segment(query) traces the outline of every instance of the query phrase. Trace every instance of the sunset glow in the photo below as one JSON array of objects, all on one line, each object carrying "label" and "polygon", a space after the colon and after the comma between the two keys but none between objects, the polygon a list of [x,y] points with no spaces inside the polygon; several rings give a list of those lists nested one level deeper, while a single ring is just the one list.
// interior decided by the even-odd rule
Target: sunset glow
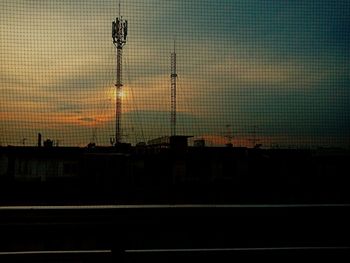
[{"label": "sunset glow", "polygon": [[[177,132],[181,134],[204,138],[213,146],[223,146],[225,142],[226,125],[232,125],[233,144],[251,147],[253,133],[265,147],[279,145],[301,147],[335,146],[348,147],[350,130],[350,72],[349,31],[350,3],[346,1],[307,1],[302,4],[298,1],[268,1],[264,4],[257,1],[172,1],[141,1],[131,0],[123,3],[123,15],[129,22],[128,42],[123,51],[122,123],[124,138],[134,144],[138,141],[141,135],[147,140],[170,134],[170,55],[175,37],[177,58]],[[0,59],[0,145],[15,145],[24,137],[30,137],[27,143],[35,143],[36,133],[41,132],[47,138],[66,138],[63,143],[70,146],[87,144],[94,133],[101,145],[109,145],[109,139],[115,128],[116,72],[115,50],[111,37],[111,22],[117,14],[116,1],[35,1],[5,0],[0,2],[0,28],[1,32]],[[208,23],[208,17],[212,17],[215,23]]]}]

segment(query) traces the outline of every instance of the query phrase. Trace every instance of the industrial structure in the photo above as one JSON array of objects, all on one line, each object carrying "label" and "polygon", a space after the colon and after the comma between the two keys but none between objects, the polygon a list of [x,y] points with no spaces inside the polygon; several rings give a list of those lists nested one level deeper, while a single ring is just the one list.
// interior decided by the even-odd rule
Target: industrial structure
[{"label": "industrial structure", "polygon": [[122,102],[122,96],[121,98],[122,90],[122,47],[126,44],[127,32],[127,21],[123,19],[120,13],[120,2],[119,4],[119,16],[112,23],[112,32],[113,44],[115,45],[116,49],[116,85],[115,83],[116,89],[116,121],[115,126],[116,124],[115,133],[115,145],[121,144],[121,124]]},{"label": "industrial structure", "polygon": [[176,68],[176,58],[175,45],[175,41],[174,44],[174,49],[172,53],[171,54],[171,76],[170,74],[171,80],[171,136],[176,136],[176,81],[177,77]]}]

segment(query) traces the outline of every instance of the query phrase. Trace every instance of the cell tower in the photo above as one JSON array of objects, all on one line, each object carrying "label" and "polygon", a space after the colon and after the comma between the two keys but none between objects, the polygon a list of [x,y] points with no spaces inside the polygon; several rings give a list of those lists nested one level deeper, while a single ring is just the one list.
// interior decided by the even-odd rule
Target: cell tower
[{"label": "cell tower", "polygon": [[120,13],[120,1],[119,3],[119,16],[112,23],[112,33],[113,43],[116,48],[116,85],[115,83],[116,89],[116,119],[115,142],[116,145],[121,143],[121,124],[122,102],[121,98],[122,90],[122,47],[126,44],[127,30],[127,21],[123,19]]},{"label": "cell tower", "polygon": [[176,58],[175,45],[175,41],[174,44],[174,50],[171,54],[171,99],[171,136],[175,136],[176,134],[176,81],[177,77],[176,68]]}]

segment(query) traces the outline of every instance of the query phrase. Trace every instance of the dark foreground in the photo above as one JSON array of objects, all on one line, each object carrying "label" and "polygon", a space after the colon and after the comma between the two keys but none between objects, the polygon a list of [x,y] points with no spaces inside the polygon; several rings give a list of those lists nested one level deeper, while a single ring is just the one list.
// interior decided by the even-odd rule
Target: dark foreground
[{"label": "dark foreground", "polygon": [[30,205],[73,204],[180,204],[267,204],[350,203],[350,191],[348,191],[348,179],[350,172],[350,151],[340,149],[298,150],[279,149],[269,150],[238,148],[200,148],[188,147],[179,149],[141,148],[134,147],[122,152],[112,147],[88,149],[89,148],[0,147],[0,204],[26,204]]},{"label": "dark foreground", "polygon": [[227,262],[233,260],[241,262],[251,259],[285,261],[290,259],[295,260],[315,260],[319,256],[330,262],[349,259],[350,249],[349,205],[270,205],[264,206],[258,205],[238,206],[240,205],[204,206],[178,205],[180,206],[106,206],[84,207],[35,207],[0,208],[1,249],[0,254],[0,261],[10,260],[28,262],[138,262],[147,260],[159,262],[196,262],[207,259],[217,262]]},{"label": "dark foreground", "polygon": [[189,148],[177,150],[137,148],[124,152],[118,152],[112,148],[83,149],[79,148],[55,148],[7,147],[0,150],[0,262],[179,262],[198,262],[206,260],[214,262],[245,262],[250,259],[285,261],[308,260],[313,263],[318,256],[330,262],[348,261],[350,252],[350,194],[348,181],[350,160],[348,151],[330,150],[311,151],[307,150],[269,150],[234,148]]}]

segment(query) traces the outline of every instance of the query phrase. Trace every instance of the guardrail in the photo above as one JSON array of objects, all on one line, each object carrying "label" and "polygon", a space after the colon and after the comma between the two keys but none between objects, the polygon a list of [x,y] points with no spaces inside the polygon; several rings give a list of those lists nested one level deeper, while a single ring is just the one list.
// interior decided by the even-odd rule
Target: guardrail
[{"label": "guardrail", "polygon": [[49,262],[112,262],[117,258],[129,262],[144,260],[175,262],[182,260],[194,261],[208,259],[236,259],[242,257],[247,258],[257,256],[268,259],[274,258],[283,259],[287,256],[297,259],[307,256],[321,255],[330,259],[349,257],[350,249],[349,204],[297,204],[293,205],[136,205],[60,206],[0,206],[0,261],[8,260],[25,261],[42,260]]}]

